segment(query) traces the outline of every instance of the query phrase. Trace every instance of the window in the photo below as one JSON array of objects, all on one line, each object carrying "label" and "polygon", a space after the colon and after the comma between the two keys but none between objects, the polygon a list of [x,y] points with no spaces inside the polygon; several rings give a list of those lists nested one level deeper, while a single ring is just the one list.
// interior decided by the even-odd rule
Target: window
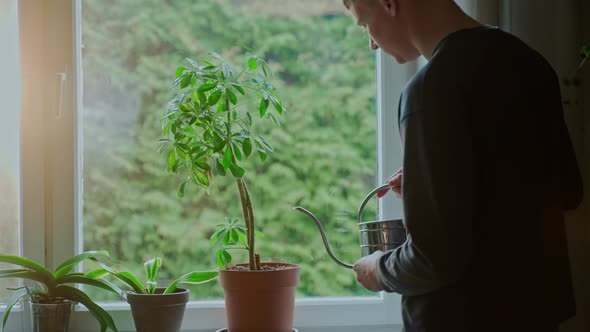
[{"label": "window", "polygon": [[[0,6],[0,41],[3,46],[3,50],[0,54],[0,79],[0,106],[2,117],[0,124],[0,212],[0,253],[18,254],[20,246],[20,225],[19,156],[19,128],[16,124],[20,122],[20,103],[18,47],[18,26],[16,1],[7,1]],[[6,301],[10,295],[6,288],[19,286],[14,280],[0,279],[0,303]]]},{"label": "window", "polygon": [[[209,196],[202,187],[189,185],[184,199],[176,198],[176,191],[183,180],[166,172],[166,157],[156,152],[167,101],[174,95],[168,90],[175,68],[187,57],[201,57],[213,50],[228,59],[242,60],[245,51],[235,44],[245,44],[271,64],[288,112],[281,118],[282,126],[262,125],[265,138],[276,150],[263,165],[254,154],[247,164],[246,180],[251,191],[258,228],[266,235],[256,241],[263,260],[296,262],[302,264],[301,281],[297,291],[300,297],[327,296],[375,296],[358,285],[352,273],[343,270],[328,258],[315,225],[306,217],[291,210],[296,204],[309,208],[323,221],[338,255],[353,263],[359,254],[355,213],[363,197],[375,186],[376,146],[375,63],[367,47],[368,39],[365,32],[354,26],[339,0],[307,1],[186,1],[118,2],[105,6],[103,1],[81,0],[83,101],[82,122],[83,179],[83,215],[81,221],[84,250],[104,248],[125,265],[142,269],[142,262],[154,255],[164,257],[163,276],[171,278],[187,271],[215,267],[215,256],[209,238],[224,217],[241,218],[241,210],[233,178],[217,178]],[[215,282],[189,288],[194,299],[222,298],[222,290]],[[237,261],[244,261],[245,255],[237,255]]]},{"label": "window", "polygon": [[[325,253],[318,231],[311,221],[291,210],[296,204],[309,208],[325,223],[330,241],[340,259],[354,263],[359,254],[355,213],[364,195],[399,167],[400,157],[397,129],[397,95],[413,68],[396,65],[380,52],[370,55],[366,33],[353,25],[338,0],[310,1],[148,1],[105,2],[97,0],[43,0],[45,11],[36,10],[39,0],[21,0],[22,59],[33,52],[35,44],[46,48],[44,62],[36,62],[35,69],[44,68],[42,106],[38,110],[46,121],[24,120],[23,127],[40,129],[34,145],[23,148],[23,156],[41,155],[47,158],[39,164],[22,165],[23,223],[36,226],[37,231],[23,232],[25,254],[52,265],[84,249],[106,249],[126,265],[137,266],[150,255],[162,255],[168,276],[196,268],[215,267],[213,251],[207,240],[213,225],[228,215],[240,218],[238,207],[226,202],[235,202],[235,190],[220,180],[207,197],[201,188],[191,187],[183,200],[175,196],[180,179],[165,173],[165,158],[158,154],[159,122],[170,94],[167,89],[175,68],[186,56],[201,56],[213,49],[229,59],[240,55],[237,43],[244,43],[269,60],[278,77],[288,113],[283,116],[281,128],[268,127],[265,137],[277,150],[264,165],[252,159],[252,165],[262,170],[249,181],[260,228],[267,236],[258,243],[264,260],[276,259],[303,264],[295,316],[295,326],[326,331],[345,326],[362,328],[400,324],[399,296],[369,293],[356,286],[353,273],[334,264]],[[224,317],[221,288],[213,283],[192,288],[193,298],[184,321],[185,329],[208,330],[223,327]],[[101,298],[122,331],[134,328],[127,305],[112,298]],[[381,218],[401,216],[401,206],[390,198],[381,201]],[[83,331],[96,322],[82,309],[72,322],[74,331]],[[36,87],[25,84],[25,95]],[[44,199],[35,196],[35,187],[44,195]]]}]

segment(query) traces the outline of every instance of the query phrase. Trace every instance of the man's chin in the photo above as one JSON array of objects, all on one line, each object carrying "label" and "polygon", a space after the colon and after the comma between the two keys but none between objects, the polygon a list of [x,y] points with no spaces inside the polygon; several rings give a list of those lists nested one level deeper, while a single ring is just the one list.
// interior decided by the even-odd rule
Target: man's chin
[{"label": "man's chin", "polygon": [[409,56],[402,56],[398,54],[391,54],[391,55],[398,64],[406,64],[406,63],[414,61],[420,57],[420,54]]}]

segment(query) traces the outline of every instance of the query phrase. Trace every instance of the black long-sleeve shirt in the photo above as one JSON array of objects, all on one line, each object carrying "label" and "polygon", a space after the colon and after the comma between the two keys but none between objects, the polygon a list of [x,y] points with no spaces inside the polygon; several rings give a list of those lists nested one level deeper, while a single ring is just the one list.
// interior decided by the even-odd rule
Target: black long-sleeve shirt
[{"label": "black long-sleeve shirt", "polygon": [[494,27],[483,26],[452,33],[440,42],[428,64],[421,69],[403,90],[399,110],[399,123],[403,146],[403,186],[404,222],[409,237],[402,246],[385,254],[378,263],[380,280],[385,291],[401,293],[405,332],[464,331],[534,331],[538,327],[554,326],[575,313],[562,211],[577,207],[582,198],[582,184],[576,160],[563,117],[559,84],[554,71],[542,57],[517,38]]}]

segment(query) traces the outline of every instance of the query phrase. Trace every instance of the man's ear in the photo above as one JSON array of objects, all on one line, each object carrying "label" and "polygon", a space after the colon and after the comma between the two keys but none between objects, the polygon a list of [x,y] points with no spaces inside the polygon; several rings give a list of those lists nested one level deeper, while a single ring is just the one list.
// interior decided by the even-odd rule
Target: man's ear
[{"label": "man's ear", "polygon": [[396,16],[398,12],[398,0],[378,0],[381,6],[385,9],[388,14],[392,16]]}]

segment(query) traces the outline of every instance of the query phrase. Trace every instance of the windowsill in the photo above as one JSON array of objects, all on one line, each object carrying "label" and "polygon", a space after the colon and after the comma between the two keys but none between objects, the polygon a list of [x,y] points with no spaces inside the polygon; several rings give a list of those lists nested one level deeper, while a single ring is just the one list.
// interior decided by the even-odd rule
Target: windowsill
[{"label": "windowsill", "polygon": [[[382,294],[385,296],[364,297],[296,299],[294,326],[301,332],[356,332],[360,331],[369,332],[401,332],[401,314],[398,295]],[[224,304],[222,300],[214,301],[198,301],[188,302],[183,321],[183,332],[213,332],[226,326]],[[135,331],[134,325],[128,303],[121,302],[111,303],[98,303],[111,314],[120,332]],[[71,332],[85,332],[91,330],[98,330],[98,324],[92,315],[82,306],[77,306],[76,311],[71,318]],[[20,308],[15,308],[11,314],[6,331],[21,331],[22,315]],[[5,310],[0,305],[0,315]]]}]

